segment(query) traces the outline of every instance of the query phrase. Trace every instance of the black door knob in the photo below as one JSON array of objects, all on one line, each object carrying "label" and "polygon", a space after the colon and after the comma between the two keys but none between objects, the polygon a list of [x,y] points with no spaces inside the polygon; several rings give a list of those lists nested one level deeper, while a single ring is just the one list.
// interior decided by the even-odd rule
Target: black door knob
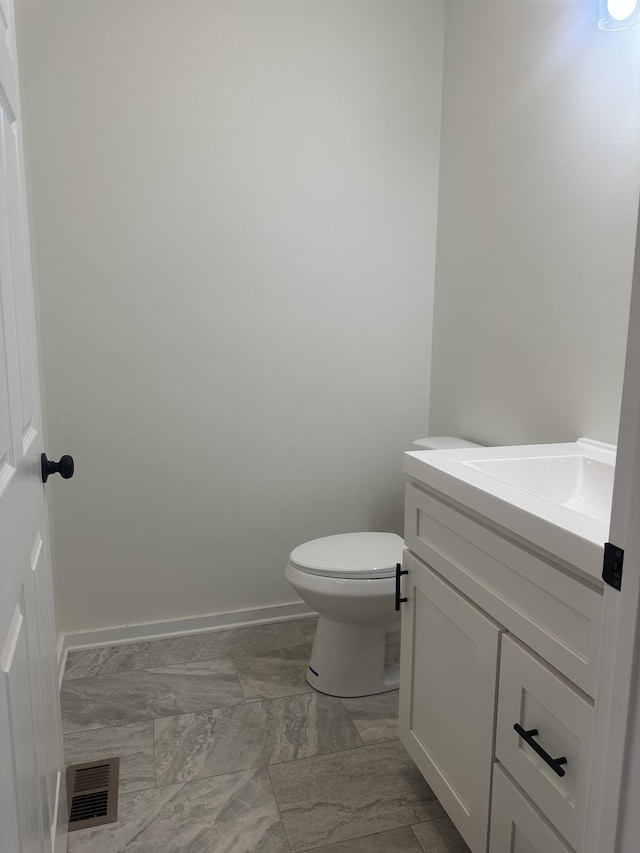
[{"label": "black door knob", "polygon": [[74,459],[69,455],[63,455],[58,462],[48,460],[46,454],[42,452],[41,459],[42,482],[46,484],[49,475],[56,473],[60,474],[62,478],[67,479],[71,478],[74,473]]}]

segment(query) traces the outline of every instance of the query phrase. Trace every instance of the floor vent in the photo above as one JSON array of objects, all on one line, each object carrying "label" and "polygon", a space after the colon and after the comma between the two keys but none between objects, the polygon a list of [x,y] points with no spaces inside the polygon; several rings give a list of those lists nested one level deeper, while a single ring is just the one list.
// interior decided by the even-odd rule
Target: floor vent
[{"label": "floor vent", "polygon": [[69,766],[66,771],[67,791],[69,806],[69,823],[68,830],[72,831],[114,822],[117,821],[119,762],[119,758],[114,758]]}]

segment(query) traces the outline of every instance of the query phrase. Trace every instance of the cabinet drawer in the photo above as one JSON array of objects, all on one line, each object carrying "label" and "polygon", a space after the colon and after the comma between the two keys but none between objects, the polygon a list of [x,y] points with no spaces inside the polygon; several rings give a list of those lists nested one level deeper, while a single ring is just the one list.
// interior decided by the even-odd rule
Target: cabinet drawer
[{"label": "cabinet drawer", "polygon": [[407,484],[405,507],[405,538],[407,546],[453,585],[591,696],[596,694],[598,658],[601,634],[603,597],[600,589],[566,570],[526,546],[515,542],[426,493],[413,484]]},{"label": "cabinet drawer", "polygon": [[494,769],[489,853],[572,853],[569,848],[532,804],[507,777],[498,764]]},{"label": "cabinet drawer", "polygon": [[[593,709],[591,702],[564,679],[512,638],[505,635],[502,643],[499,684],[496,741],[496,756],[510,774],[573,847],[578,850],[582,849],[586,804],[588,769],[592,735]],[[567,759],[553,769],[514,728],[515,723],[531,735],[531,740],[553,759]]]}]

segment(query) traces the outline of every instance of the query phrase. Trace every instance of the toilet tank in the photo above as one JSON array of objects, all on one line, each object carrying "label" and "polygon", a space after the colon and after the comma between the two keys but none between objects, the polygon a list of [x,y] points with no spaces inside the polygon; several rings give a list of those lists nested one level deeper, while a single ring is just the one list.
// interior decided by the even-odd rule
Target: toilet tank
[{"label": "toilet tank", "polygon": [[414,441],[412,445],[412,450],[416,451],[431,450],[435,450],[456,449],[468,447],[479,447],[480,445],[474,442],[451,436],[430,436]]}]

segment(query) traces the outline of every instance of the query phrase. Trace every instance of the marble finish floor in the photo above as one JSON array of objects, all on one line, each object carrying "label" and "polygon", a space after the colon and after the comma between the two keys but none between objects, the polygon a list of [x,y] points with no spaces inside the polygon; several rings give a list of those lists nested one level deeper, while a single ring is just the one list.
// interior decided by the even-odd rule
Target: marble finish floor
[{"label": "marble finish floor", "polygon": [[115,824],[69,833],[69,853],[353,853],[470,853],[397,738],[397,692],[353,699],[338,699],[315,692],[304,679],[316,622],[308,619],[69,653],[61,695],[67,764],[120,755],[119,819]]}]

